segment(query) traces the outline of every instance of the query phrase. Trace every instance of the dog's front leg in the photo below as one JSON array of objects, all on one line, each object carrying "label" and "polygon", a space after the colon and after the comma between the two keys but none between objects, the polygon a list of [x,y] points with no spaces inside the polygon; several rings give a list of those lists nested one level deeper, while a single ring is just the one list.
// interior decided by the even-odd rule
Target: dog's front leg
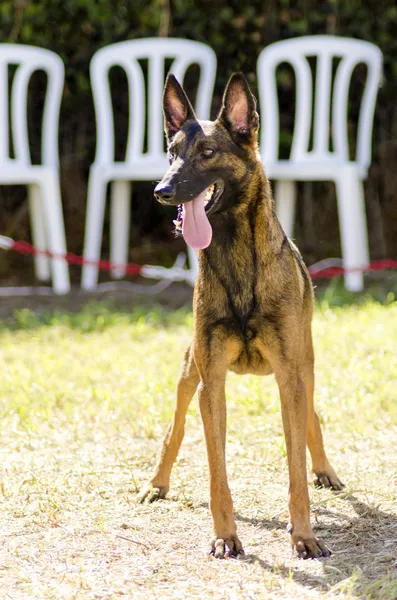
[{"label": "dog's front leg", "polygon": [[330,552],[323,543],[315,537],[310,524],[310,513],[306,466],[307,404],[305,388],[298,369],[293,366],[285,368],[276,375],[280,391],[282,414],[288,459],[289,475],[289,503],[290,521],[289,530],[291,534],[293,547],[297,550],[299,556],[303,558],[314,558],[322,556],[329,556]]},{"label": "dog's front leg", "polygon": [[236,556],[243,553],[242,545],[236,534],[236,526],[233,511],[233,505],[227,479],[225,454],[226,424],[225,373],[205,374],[199,386],[199,403],[204,429],[207,448],[210,477],[210,507],[212,515],[215,538],[212,544],[211,553],[217,558],[223,558],[227,556]]},{"label": "dog's front leg", "polygon": [[180,446],[183,439],[186,414],[190,403],[196,390],[199,380],[199,376],[190,346],[186,351],[181,373],[178,383],[177,390],[177,397],[175,410],[173,418],[168,427],[166,433],[159,458],[153,475],[149,483],[139,495],[138,499],[141,503],[146,499],[150,502],[165,498],[168,491],[171,472],[174,463],[177,457]]}]

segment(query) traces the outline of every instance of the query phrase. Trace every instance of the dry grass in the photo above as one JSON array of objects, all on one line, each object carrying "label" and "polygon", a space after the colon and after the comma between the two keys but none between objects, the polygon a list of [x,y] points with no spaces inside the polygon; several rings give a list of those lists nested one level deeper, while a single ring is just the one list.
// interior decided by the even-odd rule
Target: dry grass
[{"label": "dry grass", "polygon": [[326,444],[332,463],[347,486],[342,494],[310,487],[314,528],[334,551],[330,560],[301,561],[292,555],[286,528],[287,467],[277,392],[273,379],[231,376],[228,382],[229,427],[227,452],[229,476],[239,531],[247,555],[244,560],[216,561],[205,554],[211,533],[208,505],[207,467],[203,435],[195,401],[189,412],[186,437],[174,472],[169,499],[149,506],[136,504],[136,493],[150,475],[166,424],[172,413],[175,385],[183,350],[189,339],[192,318],[188,312],[136,311],[130,315],[95,306],[73,315],[65,312],[39,317],[27,311],[18,312],[16,325],[0,329],[0,360],[3,376],[0,383],[0,408],[2,419],[0,490],[1,531],[0,598],[56,599],[179,598],[255,599],[350,598],[389,600],[397,599],[397,352],[397,303],[385,306],[370,301],[362,306],[330,309],[325,303],[316,312],[314,332],[317,357],[317,405],[324,424]]}]

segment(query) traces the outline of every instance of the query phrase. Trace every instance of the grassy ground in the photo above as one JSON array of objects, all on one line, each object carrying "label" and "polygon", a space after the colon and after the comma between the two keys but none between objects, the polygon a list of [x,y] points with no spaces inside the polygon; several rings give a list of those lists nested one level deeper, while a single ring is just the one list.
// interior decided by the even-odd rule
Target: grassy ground
[{"label": "grassy ground", "polygon": [[292,555],[287,532],[287,465],[276,386],[272,378],[230,376],[228,383],[228,469],[239,533],[247,554],[243,560],[216,561],[205,554],[211,533],[208,505],[207,464],[202,430],[196,402],[191,403],[182,451],[174,470],[169,499],[149,506],[136,504],[137,492],[151,473],[165,427],[172,414],[175,384],[184,348],[189,341],[192,322],[189,310],[168,312],[157,308],[121,312],[95,304],[74,314],[65,311],[40,315],[20,309],[13,320],[0,326],[0,408],[2,423],[0,454],[0,598],[59,599],[175,598],[260,599],[355,598],[389,600],[397,599],[397,304],[390,295],[385,305],[368,300],[357,306],[329,307],[330,292],[316,310],[314,327],[317,382],[316,398],[330,460],[347,487],[339,494],[310,487],[315,533],[326,541],[334,553],[330,559],[303,562]]}]

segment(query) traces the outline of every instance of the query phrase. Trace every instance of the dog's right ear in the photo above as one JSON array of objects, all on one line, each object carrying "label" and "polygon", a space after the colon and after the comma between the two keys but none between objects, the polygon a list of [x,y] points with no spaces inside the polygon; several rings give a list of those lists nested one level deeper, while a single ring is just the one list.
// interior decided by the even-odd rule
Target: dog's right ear
[{"label": "dog's right ear", "polygon": [[164,125],[167,138],[169,142],[188,120],[197,120],[193,109],[183,89],[173,74],[168,74],[165,84],[163,99]]}]

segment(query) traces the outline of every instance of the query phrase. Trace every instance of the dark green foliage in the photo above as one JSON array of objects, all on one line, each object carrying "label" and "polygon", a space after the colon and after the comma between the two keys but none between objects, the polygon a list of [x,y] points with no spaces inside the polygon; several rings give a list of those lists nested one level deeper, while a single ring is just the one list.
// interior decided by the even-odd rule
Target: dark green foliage
[{"label": "dark green foliage", "polygon": [[[86,180],[89,166],[95,155],[95,122],[88,73],[89,61],[96,50],[112,42],[143,37],[162,35],[194,39],[205,42],[213,47],[218,57],[217,83],[213,106],[214,116],[219,106],[222,90],[231,72],[238,70],[244,71],[256,92],[256,60],[263,47],[277,40],[300,35],[327,33],[355,37],[377,43],[384,55],[384,82],[379,94],[375,120],[374,147],[374,160],[366,187],[371,249],[372,257],[397,254],[397,203],[395,197],[397,186],[395,159],[397,146],[397,10],[394,0],[354,0],[321,2],[315,1],[259,0],[109,0],[0,0],[0,42],[13,42],[42,46],[57,52],[65,62],[66,80],[61,116],[60,148],[62,172],[62,188],[69,249],[78,252],[82,249],[85,208]],[[336,206],[333,187],[327,184],[314,184],[304,190],[302,185],[296,237],[309,261],[329,255],[340,255]],[[141,183],[134,185],[132,258],[145,260],[152,253],[152,259],[164,262],[164,240],[170,244],[169,260],[182,246],[180,241],[173,240],[171,233],[173,212],[156,206],[152,198],[153,183]],[[0,228],[2,233],[24,238],[28,236],[28,220],[22,190],[1,190],[2,205]],[[291,134],[291,74],[283,73],[280,78],[284,114],[282,121],[286,126],[282,139],[282,150],[288,146]],[[125,79],[114,72],[114,101],[121,124],[127,112]],[[358,92],[352,95],[353,103],[350,115],[353,130],[361,96],[360,81],[365,80],[365,73],[358,72]],[[32,122],[39,107],[44,84],[39,79],[31,84],[34,103]],[[121,126],[116,148],[123,148],[124,136]],[[9,257],[6,263],[0,261],[0,273],[8,271]],[[152,242],[160,242],[162,252],[157,254]],[[37,157],[38,152],[33,143],[32,154]],[[108,250],[105,232],[104,255]]]}]

